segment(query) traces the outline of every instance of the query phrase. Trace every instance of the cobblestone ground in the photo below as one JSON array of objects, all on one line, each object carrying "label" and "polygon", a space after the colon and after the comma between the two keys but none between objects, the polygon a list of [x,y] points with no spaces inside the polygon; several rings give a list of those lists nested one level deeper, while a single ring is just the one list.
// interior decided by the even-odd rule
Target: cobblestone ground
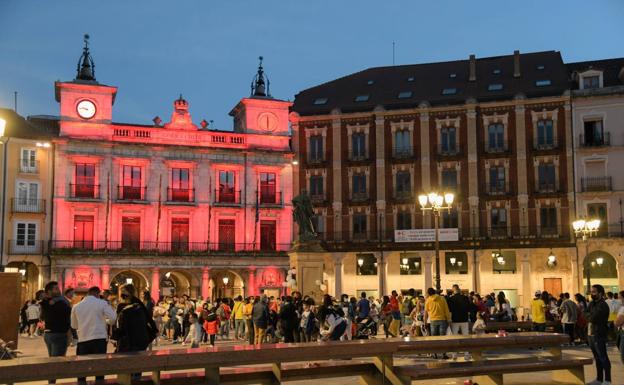
[{"label": "cobblestone ground", "polygon": [[[505,383],[512,385],[521,385],[564,384],[559,382],[553,382],[550,378],[550,372],[543,372],[539,373],[531,373],[529,382],[526,374],[510,374],[505,377]],[[44,343],[41,337],[30,338],[20,337],[19,344],[19,348],[23,353],[22,357],[46,357],[47,354]],[[624,385],[624,366],[620,360],[619,350],[612,346],[608,349],[612,365],[613,385]],[[418,384],[429,385],[462,385],[465,378],[458,379],[419,381]],[[357,377],[346,377],[346,378],[323,380],[323,385],[347,385],[358,384]],[[591,351],[586,347],[564,348],[564,354],[586,357],[591,357]],[[403,363],[426,362],[432,360],[428,358],[416,356],[404,356],[397,359],[397,363]],[[585,366],[586,383],[595,379],[595,366]],[[189,347],[178,344],[173,344],[166,342],[154,349],[179,349]],[[525,351],[519,350],[512,353],[496,356],[499,357],[510,357],[535,353],[535,351]],[[318,384],[318,381],[311,380],[291,382],[294,385],[313,385]],[[240,344],[240,342],[229,340],[224,341],[216,341],[218,345],[229,345]],[[68,355],[75,355],[75,347],[70,347],[68,351]],[[109,353],[113,350],[112,345],[109,345]],[[45,384],[45,382],[40,382],[32,384]]]}]

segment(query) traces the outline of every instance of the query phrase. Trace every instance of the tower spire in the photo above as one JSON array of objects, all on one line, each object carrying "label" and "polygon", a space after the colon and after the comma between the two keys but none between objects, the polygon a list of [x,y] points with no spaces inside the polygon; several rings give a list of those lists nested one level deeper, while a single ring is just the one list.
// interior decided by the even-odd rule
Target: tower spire
[{"label": "tower spire", "polygon": [[84,44],[83,51],[78,61],[77,68],[77,74],[75,80],[81,80],[85,81],[96,82],[95,73],[95,65],[92,57],[89,50],[89,40],[90,36],[88,34],[84,34]]},{"label": "tower spire", "polygon": [[265,75],[262,64],[263,58],[261,55],[259,58],[259,64],[257,73],[254,77],[252,81],[251,88],[251,97],[271,97],[270,92],[270,82],[267,75]]}]

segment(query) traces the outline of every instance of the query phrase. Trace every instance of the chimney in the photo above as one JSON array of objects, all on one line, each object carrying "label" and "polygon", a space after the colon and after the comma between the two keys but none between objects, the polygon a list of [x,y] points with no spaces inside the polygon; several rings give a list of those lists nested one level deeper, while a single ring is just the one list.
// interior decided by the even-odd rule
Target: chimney
[{"label": "chimney", "polygon": [[514,77],[520,77],[520,54],[519,50],[515,50],[514,53]]},{"label": "chimney", "polygon": [[475,81],[476,79],[476,62],[475,55],[473,54],[471,54],[469,58],[469,81]]}]

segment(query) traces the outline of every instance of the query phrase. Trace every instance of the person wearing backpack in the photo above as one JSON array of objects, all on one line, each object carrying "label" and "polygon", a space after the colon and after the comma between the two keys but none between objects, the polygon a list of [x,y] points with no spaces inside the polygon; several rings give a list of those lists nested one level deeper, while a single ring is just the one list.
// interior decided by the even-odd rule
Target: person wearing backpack
[{"label": "person wearing backpack", "polygon": [[220,325],[220,332],[219,334],[222,339],[229,339],[229,321],[231,312],[231,308],[229,307],[227,299],[221,299],[221,303],[217,309],[217,316],[219,317]]},{"label": "person wearing backpack", "polygon": [[209,338],[209,342],[211,346],[215,345],[216,336],[219,330],[219,318],[216,313],[216,310],[213,306],[209,311],[204,311],[204,317],[203,315],[204,320],[203,327],[207,334]]}]

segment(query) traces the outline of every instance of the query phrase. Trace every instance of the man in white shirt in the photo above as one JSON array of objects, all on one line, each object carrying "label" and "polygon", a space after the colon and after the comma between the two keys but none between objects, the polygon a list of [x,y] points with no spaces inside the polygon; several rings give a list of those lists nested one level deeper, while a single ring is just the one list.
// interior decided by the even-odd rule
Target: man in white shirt
[{"label": "man in white shirt", "polygon": [[[108,329],[107,324],[113,324],[117,316],[115,310],[105,301],[99,298],[100,290],[98,287],[91,287],[83,300],[72,308],[71,313],[71,327],[77,330],[78,338],[78,342],[76,351],[76,355],[100,354],[105,354],[107,350]],[[86,378],[78,378],[78,384],[86,384]],[[96,376],[96,382],[103,381],[104,376]]]}]

